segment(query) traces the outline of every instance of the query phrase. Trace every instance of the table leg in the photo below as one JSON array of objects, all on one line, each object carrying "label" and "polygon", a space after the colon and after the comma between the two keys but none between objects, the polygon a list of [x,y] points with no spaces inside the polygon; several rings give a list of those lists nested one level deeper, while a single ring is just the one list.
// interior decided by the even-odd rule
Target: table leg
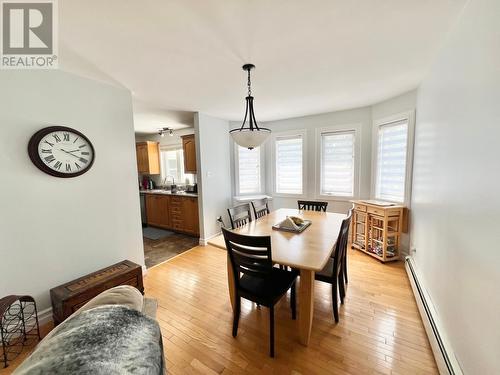
[{"label": "table leg", "polygon": [[313,271],[300,269],[300,274],[299,306],[299,327],[300,341],[303,345],[307,346],[309,343],[312,325],[314,305],[314,288],[315,272]]},{"label": "table leg", "polygon": [[235,302],[235,293],[234,276],[229,256],[228,254],[227,259],[227,268],[228,284],[230,300],[232,309],[234,310]]}]

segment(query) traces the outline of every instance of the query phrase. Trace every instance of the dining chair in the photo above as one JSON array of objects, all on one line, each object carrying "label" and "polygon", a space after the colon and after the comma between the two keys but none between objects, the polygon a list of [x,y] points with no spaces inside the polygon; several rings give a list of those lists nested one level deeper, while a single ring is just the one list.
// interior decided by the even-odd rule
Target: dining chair
[{"label": "dining chair", "polygon": [[222,228],[234,278],[235,298],[232,335],[236,338],[241,308],[241,297],[269,308],[270,316],[270,356],[274,358],[274,306],[291,288],[291,301],[292,319],[296,320],[296,295],[295,284],[298,273],[294,271],[288,271],[273,267],[270,236],[251,236],[241,235]]},{"label": "dining chair", "polygon": [[[346,248],[343,259],[342,266],[342,272],[345,284],[348,284],[347,264],[347,259],[348,247],[346,247]],[[352,222],[352,216],[354,208],[354,204],[349,211],[348,213],[348,217],[350,217]]]},{"label": "dining chair", "polygon": [[251,211],[250,204],[247,203],[239,205],[227,209],[231,224],[232,229],[235,229],[247,224],[252,221]]},{"label": "dining chair", "polygon": [[321,211],[326,212],[327,206],[328,206],[328,202],[316,201],[309,201],[299,200],[297,201],[298,205],[298,209],[300,210],[304,210]]},{"label": "dining chair", "polygon": [[263,198],[263,199],[256,200],[251,202],[252,208],[253,208],[254,216],[256,220],[270,213],[269,207],[268,206],[268,202],[267,198]]},{"label": "dining chair", "polygon": [[320,271],[315,274],[315,279],[319,281],[330,283],[332,286],[332,298],[333,312],[335,323],[339,321],[338,301],[339,293],[343,305],[345,294],[345,290],[344,277],[342,272],[343,268],[342,259],[347,247],[348,235],[351,216],[351,210],[348,215],[342,222],[340,232],[334,247],[332,254],[325,267]]}]

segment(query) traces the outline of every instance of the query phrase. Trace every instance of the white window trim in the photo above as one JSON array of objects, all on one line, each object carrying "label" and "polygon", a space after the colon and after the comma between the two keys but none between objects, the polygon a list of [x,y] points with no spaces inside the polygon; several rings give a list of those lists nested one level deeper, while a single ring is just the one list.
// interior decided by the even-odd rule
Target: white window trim
[{"label": "white window trim", "polygon": [[412,178],[414,145],[415,123],[415,110],[410,110],[375,120],[373,123],[372,134],[372,154],[371,177],[371,195],[373,199],[376,199],[376,183],[377,177],[376,173],[377,169],[378,143],[378,134],[380,126],[399,121],[408,120],[408,125],[407,147],[406,164],[405,189],[403,202],[394,201],[383,199],[390,202],[406,205],[409,208],[411,201]]},{"label": "white window trim", "polygon": [[[348,124],[325,127],[316,129],[315,144],[316,153],[315,170],[315,199],[331,201],[348,201],[359,197],[360,191],[360,179],[361,167],[362,151],[361,147],[362,143],[362,124],[358,123],[353,124]],[[350,131],[354,131],[354,179],[353,196],[342,196],[321,194],[321,134],[329,132],[348,132]]]},{"label": "white window trim", "polygon": [[[272,133],[271,139],[271,153],[272,189],[274,197],[293,198],[306,198],[308,189],[307,182],[307,157],[308,153],[307,146],[307,131],[304,129],[298,129],[300,130],[295,130]],[[276,170],[276,142],[277,138],[284,137],[288,137],[291,136],[301,136],[303,144],[302,153],[302,194],[296,194],[278,193],[276,190],[276,179],[277,175]]]},{"label": "white window trim", "polygon": [[234,142],[234,159],[235,163],[234,167],[235,173],[234,177],[235,183],[235,196],[241,196],[239,197],[249,196],[253,196],[263,194],[265,193],[265,144],[260,145],[260,189],[258,192],[246,193],[241,193],[239,183],[239,155],[238,151],[239,145]]}]

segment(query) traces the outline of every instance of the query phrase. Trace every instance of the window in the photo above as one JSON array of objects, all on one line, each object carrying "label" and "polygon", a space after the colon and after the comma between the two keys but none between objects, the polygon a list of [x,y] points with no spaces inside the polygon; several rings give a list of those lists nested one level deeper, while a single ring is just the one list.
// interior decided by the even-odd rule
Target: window
[{"label": "window", "polygon": [[162,182],[168,175],[168,183],[171,183],[171,176],[175,179],[175,184],[184,183],[193,184],[194,178],[193,174],[184,174],[184,166],[183,151],[180,147],[178,148],[161,150],[160,162],[161,166],[161,172]]},{"label": "window", "polygon": [[276,170],[275,177],[275,192],[281,194],[292,194],[303,195],[303,135],[292,135],[290,136],[277,136],[275,142],[275,166]]},{"label": "window", "polygon": [[261,171],[260,150],[260,146],[250,150],[237,145],[238,165],[238,180],[239,194],[252,194],[261,192]]},{"label": "window", "polygon": [[378,138],[376,162],[376,169],[375,198],[398,202],[404,202],[406,185],[407,163],[408,129],[409,121],[407,119],[397,121],[380,125],[378,128]]},{"label": "window", "polygon": [[320,195],[326,195],[350,197],[354,196],[354,177],[355,163],[354,159],[355,147],[355,131],[339,131],[337,132],[327,132],[321,133],[321,165],[320,170],[321,180],[320,184],[321,188]]}]

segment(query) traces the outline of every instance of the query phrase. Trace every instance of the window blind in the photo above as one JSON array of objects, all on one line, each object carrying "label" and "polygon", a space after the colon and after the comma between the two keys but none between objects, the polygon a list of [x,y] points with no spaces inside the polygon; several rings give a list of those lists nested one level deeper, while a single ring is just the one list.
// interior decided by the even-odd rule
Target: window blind
[{"label": "window blind", "polygon": [[295,136],[281,137],[277,137],[275,143],[276,179],[276,193],[289,194],[303,194],[303,138],[300,134]]},{"label": "window blind", "polygon": [[244,194],[261,193],[261,183],[260,160],[260,147],[257,147],[252,150],[238,146],[238,168],[239,194]]},{"label": "window blind", "polygon": [[344,196],[354,196],[354,155],[355,131],[347,131],[345,132],[329,132],[321,134],[321,194],[325,195]]},{"label": "window blind", "polygon": [[378,131],[377,165],[376,172],[376,198],[399,202],[404,202],[405,196],[406,172],[407,147],[408,131],[408,118],[400,121],[390,123],[379,126]]}]

